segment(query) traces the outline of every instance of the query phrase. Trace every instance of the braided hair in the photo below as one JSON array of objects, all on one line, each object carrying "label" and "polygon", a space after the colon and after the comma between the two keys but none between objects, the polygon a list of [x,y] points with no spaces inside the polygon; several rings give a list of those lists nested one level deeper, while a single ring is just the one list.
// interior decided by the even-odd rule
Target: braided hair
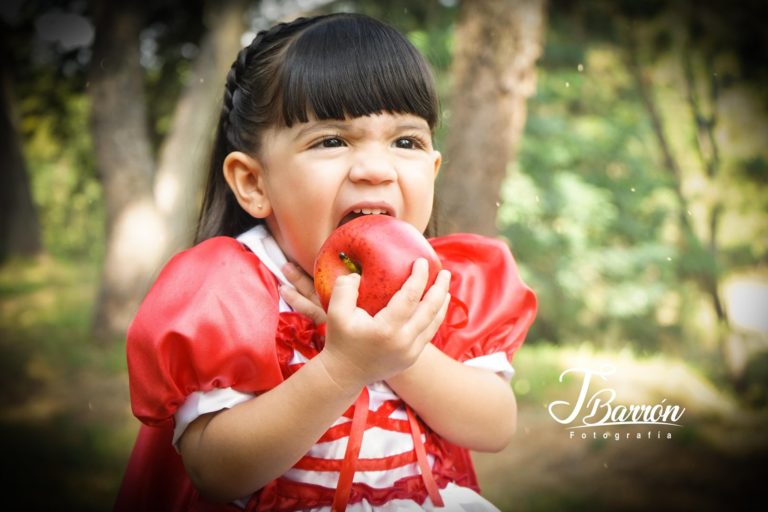
[{"label": "braided hair", "polygon": [[[259,133],[272,122],[274,115],[269,107],[264,105],[268,100],[267,90],[260,95],[254,86],[263,81],[270,85],[268,73],[273,72],[277,56],[290,40],[290,35],[294,35],[303,27],[322,18],[300,18],[288,23],[280,23],[267,30],[260,31],[249,44],[241,49],[227,74],[224,91],[221,111],[210,162],[206,188],[197,228],[196,243],[218,235],[233,236],[255,225],[257,221],[239,206],[227,184],[221,171],[226,156],[232,151],[243,150],[254,151],[258,149]],[[248,116],[246,101],[262,104],[253,110],[261,111],[261,115]]]},{"label": "braided hair", "polygon": [[226,183],[222,170],[224,159],[232,150],[258,155],[263,132],[270,127],[290,126],[308,121],[310,114],[318,119],[340,119],[367,115],[384,111],[413,114],[424,118],[433,131],[437,122],[439,108],[432,75],[423,57],[403,35],[388,25],[362,14],[338,13],[296,19],[259,32],[250,44],[240,50],[227,75],[220,116],[211,157],[208,179],[197,231],[196,242],[219,235],[234,236],[263,221],[252,217],[241,208]]}]

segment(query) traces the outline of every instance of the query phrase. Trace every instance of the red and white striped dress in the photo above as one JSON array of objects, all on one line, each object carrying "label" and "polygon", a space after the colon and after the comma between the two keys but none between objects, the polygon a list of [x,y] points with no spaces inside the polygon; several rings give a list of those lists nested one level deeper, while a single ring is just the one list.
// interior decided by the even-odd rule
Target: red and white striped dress
[{"label": "red and white striped dress", "polygon": [[[496,510],[480,494],[468,451],[449,443],[428,428],[384,382],[369,384],[350,408],[287,473],[253,494],[227,505],[205,502],[190,483],[174,445],[184,430],[197,416],[234,406],[276,386],[322,350],[324,326],[315,326],[306,316],[293,312],[276,291],[279,282],[287,283],[279,268],[286,259],[266,229],[259,226],[236,238],[213,238],[177,255],[167,264],[145,299],[128,332],[127,347],[132,408],[142,424],[114,510],[332,510],[417,510],[439,508],[446,510]],[[521,281],[508,248],[497,240],[462,233],[430,240],[445,267],[452,271],[451,302],[446,320],[432,343],[458,361],[512,377],[511,357],[523,341],[537,309],[534,294]]]}]

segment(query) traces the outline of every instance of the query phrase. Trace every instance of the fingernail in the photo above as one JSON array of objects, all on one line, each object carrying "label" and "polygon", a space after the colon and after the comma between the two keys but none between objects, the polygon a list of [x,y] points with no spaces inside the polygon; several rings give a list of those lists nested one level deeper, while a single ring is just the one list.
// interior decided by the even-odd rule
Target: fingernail
[{"label": "fingernail", "polygon": [[353,280],[359,280],[361,277],[361,275],[357,273],[351,273],[344,276],[342,277],[344,277],[348,280],[352,279]]}]

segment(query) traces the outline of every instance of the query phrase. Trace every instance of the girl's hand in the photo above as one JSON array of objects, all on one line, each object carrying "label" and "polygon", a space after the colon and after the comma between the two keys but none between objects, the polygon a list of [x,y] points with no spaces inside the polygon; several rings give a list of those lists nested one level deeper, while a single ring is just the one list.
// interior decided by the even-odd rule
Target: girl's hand
[{"label": "girl's hand", "polygon": [[450,299],[449,290],[450,274],[447,270],[441,271],[432,287],[424,294],[428,278],[428,265],[426,259],[420,258],[414,263],[410,276],[399,291],[394,294],[387,306],[372,317],[364,310],[356,306],[360,279],[359,274],[350,274],[337,278],[331,296],[327,314],[326,344],[319,356],[330,376],[344,389],[352,386],[361,387],[372,382],[386,379],[401,372],[411,366],[418,358],[425,346],[431,341],[445,317]]},{"label": "girl's hand", "polygon": [[287,279],[295,288],[284,286],[280,286],[280,293],[283,299],[297,312],[304,314],[313,320],[315,324],[319,325],[326,322],[326,314],[321,305],[313,284],[313,280],[299,267],[291,263],[286,263],[281,269]]}]

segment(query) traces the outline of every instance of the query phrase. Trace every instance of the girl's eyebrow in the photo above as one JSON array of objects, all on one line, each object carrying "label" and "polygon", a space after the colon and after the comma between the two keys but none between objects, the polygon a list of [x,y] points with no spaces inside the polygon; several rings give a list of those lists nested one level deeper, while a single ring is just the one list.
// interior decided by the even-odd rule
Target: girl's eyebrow
[{"label": "girl's eyebrow", "polygon": [[305,126],[298,131],[295,137],[297,139],[301,138],[307,135],[317,131],[322,131],[327,129],[342,130],[349,128],[344,122],[338,121],[325,121],[323,122],[317,122],[311,123]]},{"label": "girl's eyebrow", "polygon": [[407,130],[414,131],[419,131],[430,132],[428,126],[422,125],[420,124],[406,123],[396,125],[396,130],[399,131]]},{"label": "girl's eyebrow", "polygon": [[[330,129],[336,131],[348,131],[353,129],[349,122],[328,120],[330,121],[319,121],[311,122],[297,131],[295,138],[297,140],[312,134],[312,133],[324,131]],[[430,133],[429,127],[425,124],[410,122],[397,123],[394,127],[394,132],[415,131]]]}]

